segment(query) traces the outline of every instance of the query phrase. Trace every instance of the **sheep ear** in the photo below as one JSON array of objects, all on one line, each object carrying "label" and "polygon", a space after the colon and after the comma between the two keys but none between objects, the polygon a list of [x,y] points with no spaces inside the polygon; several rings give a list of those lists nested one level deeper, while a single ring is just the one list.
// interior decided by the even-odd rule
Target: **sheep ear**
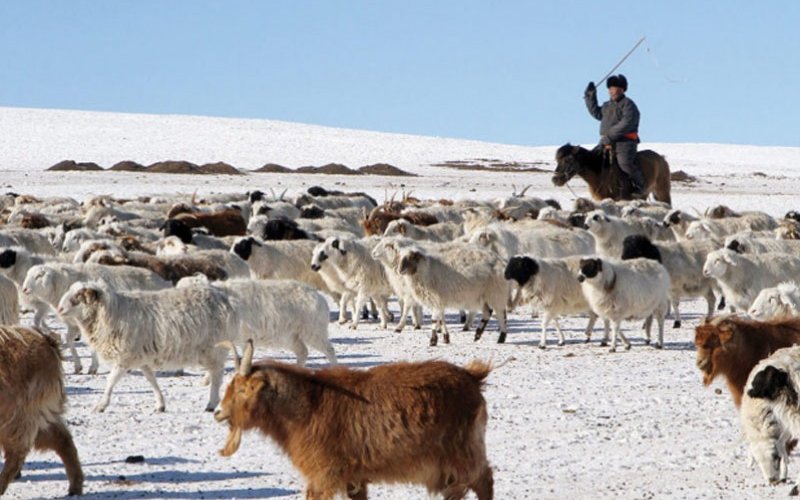
[{"label": "sheep ear", "polygon": [[405,235],[406,233],[406,228],[405,224],[399,224],[398,230],[401,235]]}]

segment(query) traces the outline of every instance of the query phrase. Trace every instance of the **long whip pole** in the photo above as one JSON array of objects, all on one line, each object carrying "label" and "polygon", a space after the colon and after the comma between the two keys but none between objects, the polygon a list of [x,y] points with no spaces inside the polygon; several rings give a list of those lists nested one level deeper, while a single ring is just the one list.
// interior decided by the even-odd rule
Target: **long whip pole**
[{"label": "long whip pole", "polygon": [[599,86],[610,76],[611,76],[616,69],[623,64],[624,61],[644,42],[647,36],[643,36],[625,55],[599,82],[595,85]]}]

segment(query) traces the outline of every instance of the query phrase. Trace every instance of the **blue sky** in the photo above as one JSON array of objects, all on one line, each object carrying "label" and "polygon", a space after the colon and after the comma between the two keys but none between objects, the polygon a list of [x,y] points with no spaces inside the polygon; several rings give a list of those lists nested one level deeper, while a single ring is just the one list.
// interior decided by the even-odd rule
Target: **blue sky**
[{"label": "blue sky", "polygon": [[643,35],[648,39],[619,69],[629,78],[629,96],[636,101],[642,114],[640,133],[645,142],[713,142],[737,144],[800,146],[798,126],[800,79],[800,2],[793,0],[756,2],[708,0],[658,2],[554,1],[334,1],[72,0],[68,1],[0,0],[0,106],[50,108],[274,119],[349,128],[473,139],[536,146],[594,142],[599,124],[586,111],[581,97],[588,80],[599,80]]}]

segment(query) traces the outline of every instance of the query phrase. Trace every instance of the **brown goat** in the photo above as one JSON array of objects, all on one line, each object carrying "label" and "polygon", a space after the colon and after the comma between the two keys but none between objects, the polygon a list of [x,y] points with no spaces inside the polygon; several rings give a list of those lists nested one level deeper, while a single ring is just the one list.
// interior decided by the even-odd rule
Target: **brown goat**
[{"label": "brown goat", "polygon": [[56,451],[64,464],[69,482],[68,494],[73,495],[82,495],[84,478],[79,459],[72,437],[62,417],[65,410],[66,398],[59,345],[54,338],[22,326],[0,326],[0,418],[0,443],[5,455],[5,462],[0,477],[0,496],[4,493],[9,485],[20,471],[27,455],[32,448]]},{"label": "brown goat", "polygon": [[413,224],[421,226],[427,226],[438,223],[438,219],[433,215],[426,212],[418,211],[411,211],[404,213],[388,211],[379,207],[372,210],[368,216],[361,221],[364,227],[366,236],[375,235],[383,235],[389,223],[394,220],[401,219],[407,220]]},{"label": "brown goat", "polygon": [[800,343],[800,319],[776,320],[763,322],[751,320],[735,316],[719,316],[696,327],[695,334],[695,344],[697,348],[696,364],[703,373],[703,384],[708,385],[719,375],[725,376],[736,407],[740,406],[743,392],[749,372],[759,361],[767,357],[778,349]]},{"label": "brown goat", "polygon": [[313,371],[278,362],[263,362],[252,366],[252,342],[248,341],[241,364],[236,358],[237,372],[215,414],[216,421],[229,423],[229,433],[222,455],[229,456],[238,451],[243,431],[255,428],[276,441],[307,480],[307,499],[330,499],[345,492],[349,498],[367,499],[367,482],[402,482],[426,485],[429,493],[443,494],[446,499],[461,499],[471,488],[480,500],[493,499],[492,470],[487,462],[484,437],[487,418],[486,403],[481,393],[482,383],[492,369],[488,364],[476,361],[463,368],[441,361],[410,363],[392,363],[363,371],[339,367]]},{"label": "brown goat", "polygon": [[173,218],[181,221],[191,228],[201,227],[205,227],[211,235],[218,236],[242,236],[246,234],[247,230],[247,225],[240,211],[232,208],[214,212],[203,212],[197,211],[189,213],[180,213],[168,218]]},{"label": "brown goat", "polygon": [[139,252],[129,252],[123,256],[115,253],[104,252],[93,259],[97,264],[112,265],[127,265],[149,269],[164,279],[176,284],[180,279],[199,273],[204,274],[210,281],[227,279],[228,275],[224,268],[205,259],[188,256],[171,257],[169,256],[161,257]]}]

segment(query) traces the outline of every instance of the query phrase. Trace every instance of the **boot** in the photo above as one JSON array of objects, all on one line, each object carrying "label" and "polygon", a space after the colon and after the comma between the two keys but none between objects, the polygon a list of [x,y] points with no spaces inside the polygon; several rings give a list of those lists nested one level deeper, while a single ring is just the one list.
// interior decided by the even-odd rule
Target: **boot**
[{"label": "boot", "polygon": [[639,168],[635,168],[630,176],[630,182],[632,186],[632,192],[631,194],[635,197],[644,197],[644,187],[645,182],[641,171]]},{"label": "boot", "polygon": [[632,187],[631,179],[627,173],[623,171],[619,171],[618,188],[618,192],[619,200],[623,200],[627,201],[632,199],[633,185]]}]

